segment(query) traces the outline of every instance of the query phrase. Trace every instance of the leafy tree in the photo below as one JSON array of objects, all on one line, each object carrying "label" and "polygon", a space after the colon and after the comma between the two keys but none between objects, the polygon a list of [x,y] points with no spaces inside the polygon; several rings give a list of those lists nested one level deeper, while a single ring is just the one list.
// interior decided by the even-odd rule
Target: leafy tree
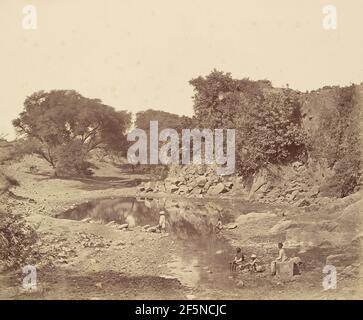
[{"label": "leafy tree", "polygon": [[248,79],[237,80],[232,78],[231,74],[213,70],[209,75],[191,80],[190,84],[194,86],[195,93],[194,97],[194,109],[196,118],[201,127],[213,128],[236,129],[236,148],[237,170],[245,176],[249,176],[269,163],[279,163],[301,156],[305,151],[305,137],[300,126],[301,116],[298,95],[289,89],[273,89],[270,82],[266,80],[260,81],[252,81]]},{"label": "leafy tree", "polygon": [[[150,121],[158,121],[158,130],[159,132],[165,129],[175,129],[180,135],[183,129],[188,129],[193,127],[193,119],[189,117],[185,116],[179,116],[179,115],[163,111],[148,109],[148,110],[136,113],[135,127],[144,130],[149,136]],[[159,169],[161,171],[164,170],[163,166],[158,166],[155,168],[149,168],[156,173]],[[159,141],[159,149],[162,147],[163,143]],[[150,146],[148,143],[148,155],[150,151]],[[182,142],[180,138],[180,147]]]},{"label": "leafy tree", "polygon": [[126,150],[127,143],[125,134],[131,123],[131,115],[125,111],[115,111],[112,107],[104,105],[99,99],[89,99],[72,90],[54,90],[49,92],[39,91],[26,98],[24,105],[24,111],[12,122],[19,134],[31,139],[36,139],[39,143],[36,152],[52,165],[58,172],[62,171],[63,164],[68,170],[74,156],[78,160],[74,162],[73,169],[78,172],[84,171],[84,167],[78,161],[85,163],[87,157],[91,151],[99,148],[109,150]]},{"label": "leafy tree", "polygon": [[258,103],[250,105],[246,110],[245,115],[237,118],[236,123],[239,133],[237,157],[239,166],[241,173],[250,174],[271,163],[277,164],[298,159],[303,160],[306,153],[305,147],[306,137],[300,125],[301,118],[300,111],[300,107],[297,96],[292,92],[278,91],[280,92],[265,92],[262,100]]},{"label": "leafy tree", "polygon": [[135,127],[141,129],[145,130],[147,132],[149,131],[150,121],[158,121],[158,125],[159,131],[168,128],[177,129],[175,130],[179,131],[184,128],[182,124],[187,122],[190,118],[167,112],[157,110],[150,109],[136,113]]}]

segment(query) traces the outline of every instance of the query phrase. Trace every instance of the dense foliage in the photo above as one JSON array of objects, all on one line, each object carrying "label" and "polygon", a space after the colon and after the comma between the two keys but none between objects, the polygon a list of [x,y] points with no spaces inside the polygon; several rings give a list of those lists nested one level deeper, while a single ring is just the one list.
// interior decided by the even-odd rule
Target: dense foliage
[{"label": "dense foliage", "polygon": [[236,129],[236,147],[237,169],[243,176],[249,176],[269,163],[281,163],[285,161],[303,157],[305,153],[305,136],[301,126],[301,118],[298,94],[291,90],[274,90],[269,81],[251,81],[247,79],[239,80],[233,79],[229,73],[225,74],[215,70],[205,77],[199,77],[190,81],[195,90],[194,101],[194,107],[195,115],[200,127],[209,128],[229,128]]},{"label": "dense foliage", "polygon": [[145,130],[147,132],[149,131],[150,121],[158,121],[158,125],[159,131],[167,128],[176,129],[179,133],[180,129],[189,128],[184,126],[192,119],[185,116],[180,116],[176,114],[158,110],[149,109],[147,110],[136,113],[135,127],[141,129]]},{"label": "dense foliage", "polygon": [[25,265],[32,256],[33,245],[37,242],[37,238],[36,232],[30,226],[25,223],[24,219],[17,215],[12,214],[0,209],[0,262],[9,268],[17,267]]},{"label": "dense foliage", "polygon": [[360,136],[361,120],[358,105],[357,87],[353,85],[352,86],[341,88],[336,88],[329,94],[333,97],[332,102],[334,106],[334,111],[330,110],[322,109],[320,117],[319,127],[316,133],[310,136],[310,151],[313,158],[320,159],[327,159],[328,164],[333,170],[334,174],[327,179],[326,183],[322,186],[323,194],[329,196],[345,196],[353,192],[359,183],[360,176],[361,156],[361,145]]}]

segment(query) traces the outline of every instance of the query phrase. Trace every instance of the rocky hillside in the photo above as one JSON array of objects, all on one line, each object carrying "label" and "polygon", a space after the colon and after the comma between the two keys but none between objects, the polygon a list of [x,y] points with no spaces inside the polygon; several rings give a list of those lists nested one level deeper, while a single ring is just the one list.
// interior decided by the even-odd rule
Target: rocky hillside
[{"label": "rocky hillside", "polygon": [[139,191],[144,194],[157,192],[196,197],[213,196],[221,194],[235,194],[249,200],[263,201],[269,203],[288,203],[297,206],[308,206],[315,203],[326,203],[332,197],[343,197],[358,191],[362,184],[362,169],[363,101],[363,85],[354,85],[347,87],[328,87],[307,93],[299,93],[301,105],[302,128],[306,134],[307,154],[303,160],[277,165],[268,165],[248,179],[237,177],[223,178],[217,175],[214,168],[207,169],[202,166],[192,166],[172,167],[167,178],[163,181],[151,181],[140,186]]},{"label": "rocky hillside", "polygon": [[172,166],[169,171],[168,176],[164,181],[151,181],[143,183],[139,186],[138,191],[142,194],[150,194],[158,192],[178,195],[196,197],[209,196],[213,196],[228,193],[230,194],[235,184],[232,178],[227,179],[223,178],[216,173],[216,167],[212,166],[194,165],[190,165],[186,166]]}]

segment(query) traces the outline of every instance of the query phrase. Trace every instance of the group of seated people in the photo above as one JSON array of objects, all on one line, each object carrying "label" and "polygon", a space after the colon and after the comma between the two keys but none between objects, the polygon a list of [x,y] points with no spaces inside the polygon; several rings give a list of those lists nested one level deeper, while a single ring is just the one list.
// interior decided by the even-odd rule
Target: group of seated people
[{"label": "group of seated people", "polygon": [[[252,254],[249,262],[245,263],[244,255],[243,254],[241,248],[237,248],[236,251],[236,255],[234,259],[230,264],[231,268],[232,271],[243,270],[248,270],[252,272],[263,272],[265,269],[257,257],[256,254]],[[271,270],[275,270],[276,268],[276,263],[281,262],[286,262],[288,259],[282,243],[278,243],[279,253],[277,258],[271,262]]]}]

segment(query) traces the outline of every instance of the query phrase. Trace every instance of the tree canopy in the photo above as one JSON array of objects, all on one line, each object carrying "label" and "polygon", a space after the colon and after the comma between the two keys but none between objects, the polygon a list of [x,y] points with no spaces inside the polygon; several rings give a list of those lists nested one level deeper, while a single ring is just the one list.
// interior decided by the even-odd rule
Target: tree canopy
[{"label": "tree canopy", "polygon": [[65,162],[65,154],[71,160],[67,164],[72,163],[74,156],[78,159],[74,164],[73,169],[79,171],[85,161],[88,154],[93,150],[100,148],[112,150],[122,150],[126,151],[127,143],[125,135],[131,124],[131,114],[125,111],[117,111],[113,108],[104,104],[98,99],[87,98],[73,90],[54,90],[49,92],[39,91],[26,98],[24,105],[24,111],[12,122],[19,134],[36,142],[36,151],[56,169],[62,171],[61,164]]}]

